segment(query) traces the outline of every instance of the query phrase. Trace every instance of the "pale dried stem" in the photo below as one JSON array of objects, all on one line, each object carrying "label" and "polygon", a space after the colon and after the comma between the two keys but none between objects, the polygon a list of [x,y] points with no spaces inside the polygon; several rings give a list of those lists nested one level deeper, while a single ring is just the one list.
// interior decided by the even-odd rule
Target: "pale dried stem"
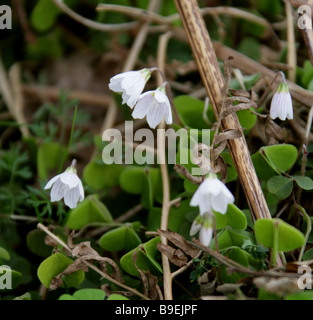
[{"label": "pale dried stem", "polygon": [[8,110],[17,123],[21,125],[20,129],[23,136],[26,137],[30,135],[28,128],[24,125],[26,125],[26,120],[23,113],[24,101],[21,88],[20,73],[20,67],[18,64],[14,64],[7,75],[1,59],[0,57],[0,92],[2,95],[8,109]]},{"label": "pale dried stem", "polygon": [[[136,19],[144,19],[147,21],[157,23],[161,25],[170,25],[174,22],[180,19],[179,14],[175,14],[165,17],[156,13],[141,9],[132,7],[118,5],[108,4],[99,4],[96,9],[99,11],[112,11],[122,13],[130,16]],[[274,33],[270,23],[265,19],[246,11],[231,7],[223,6],[213,7],[201,8],[200,11],[203,16],[207,15],[211,15],[215,18],[219,15],[227,15],[238,18],[247,20],[262,26],[266,28],[268,34],[274,35]]]},{"label": "pale dried stem", "polygon": [[288,79],[291,81],[295,82],[296,78],[296,71],[297,63],[295,35],[294,27],[293,14],[293,10],[291,5],[289,1],[285,0],[286,19],[287,21],[287,37],[288,47],[287,60],[288,64],[290,67],[288,71]]},{"label": "pale dried stem", "polygon": [[306,129],[305,138],[305,139],[304,143],[307,147],[309,143],[311,128],[312,128],[313,112],[313,104],[312,107],[310,109],[308,116]]},{"label": "pale dried stem", "polygon": [[117,24],[106,24],[97,22],[86,18],[82,16],[75,12],[66,5],[63,1],[64,0],[51,0],[60,10],[69,16],[73,19],[85,26],[96,30],[103,31],[119,31],[128,30],[132,29],[138,25],[138,23],[137,22],[133,22]]},{"label": "pale dried stem", "polygon": [[[71,90],[68,95],[68,99],[78,99],[81,103],[86,104],[92,105],[107,109],[111,101],[112,101],[112,97],[107,95],[83,90]],[[41,99],[46,100],[58,100],[60,96],[60,89],[56,87],[35,85],[33,84],[29,85],[24,84],[21,88],[24,94],[33,95],[38,95]]]}]

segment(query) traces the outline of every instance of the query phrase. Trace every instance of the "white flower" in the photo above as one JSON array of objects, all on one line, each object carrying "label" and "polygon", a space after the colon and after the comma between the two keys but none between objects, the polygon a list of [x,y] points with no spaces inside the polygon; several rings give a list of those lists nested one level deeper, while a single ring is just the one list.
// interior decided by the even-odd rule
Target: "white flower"
[{"label": "white flower", "polygon": [[227,210],[229,203],[234,203],[234,197],[225,185],[217,178],[215,174],[209,174],[209,177],[203,181],[194,194],[190,202],[190,206],[199,206],[200,214],[201,216],[208,212],[210,213],[214,210],[220,213],[225,214]]},{"label": "white flower", "polygon": [[125,103],[132,109],[143,90],[147,82],[151,76],[150,70],[146,68],[138,71],[130,71],[119,74],[115,76],[110,79],[109,88],[113,91],[118,93],[122,93],[123,102],[121,103]]},{"label": "white flower", "polygon": [[201,243],[205,246],[209,246],[211,242],[213,234],[213,229],[212,227],[208,227],[202,226],[199,235],[199,239]]},{"label": "white flower", "polygon": [[132,113],[133,118],[138,119],[143,119],[145,116],[150,127],[154,129],[162,120],[164,117],[167,124],[171,124],[173,121],[172,117],[171,106],[168,97],[167,97],[165,88],[162,85],[155,90],[146,92],[140,95]]},{"label": "white flower", "polygon": [[277,90],[272,99],[270,110],[270,116],[272,119],[276,119],[278,117],[280,120],[293,119],[293,109],[292,100],[291,96],[289,92],[288,86],[285,82],[281,82]]},{"label": "white flower", "polygon": [[194,236],[199,230],[199,239],[201,243],[205,246],[209,246],[213,236],[213,218],[211,214],[207,213],[203,216],[199,216],[194,220],[190,230],[190,236]]},{"label": "white flower", "polygon": [[47,184],[44,189],[49,189],[52,187],[50,195],[51,199],[51,202],[60,201],[64,196],[64,201],[66,205],[72,209],[76,207],[78,201],[82,201],[84,198],[84,191],[81,180],[79,178],[76,173],[76,169],[74,168],[75,160],[74,160],[71,166],[64,172],[56,176],[50,180]]}]

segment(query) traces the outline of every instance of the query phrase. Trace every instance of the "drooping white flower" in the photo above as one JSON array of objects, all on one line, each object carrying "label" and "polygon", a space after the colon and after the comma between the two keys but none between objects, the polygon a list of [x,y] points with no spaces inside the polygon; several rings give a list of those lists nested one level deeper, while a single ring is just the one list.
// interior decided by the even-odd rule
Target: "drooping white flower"
[{"label": "drooping white flower", "polygon": [[215,174],[210,173],[206,179],[202,182],[193,196],[190,203],[190,206],[199,206],[200,214],[201,216],[208,212],[213,214],[212,209],[220,213],[225,214],[227,210],[229,203],[234,203],[234,197],[225,185],[219,180]]},{"label": "drooping white flower", "polygon": [[65,172],[56,176],[49,181],[46,185],[44,189],[49,189],[52,187],[50,195],[51,201],[52,202],[60,201],[63,197],[66,205],[72,209],[76,207],[78,202],[84,200],[84,191],[81,180],[79,178],[76,173],[75,164],[76,161],[74,160],[71,166],[67,168]]},{"label": "drooping white flower", "polygon": [[277,90],[272,99],[271,103],[270,112],[270,116],[272,119],[276,119],[277,117],[281,120],[286,120],[286,118],[291,119],[293,119],[293,110],[292,99],[286,82],[281,82]]},{"label": "drooping white flower", "polygon": [[146,92],[140,95],[132,113],[133,118],[138,119],[143,119],[145,116],[150,127],[154,129],[165,117],[166,124],[172,124],[173,120],[172,116],[171,107],[168,97],[167,98],[165,87],[161,86],[155,90]]},{"label": "drooping white flower", "polygon": [[143,90],[147,82],[151,76],[151,71],[146,68],[138,71],[130,71],[118,74],[110,79],[109,88],[113,91],[118,93],[122,93],[123,102],[121,103],[125,103],[132,109]]},{"label": "drooping white flower", "polygon": [[208,213],[204,214],[206,215],[200,216],[199,216],[194,220],[190,230],[190,236],[194,236],[198,231],[199,233],[199,239],[201,243],[205,246],[209,246],[213,236],[213,218],[212,214]]}]

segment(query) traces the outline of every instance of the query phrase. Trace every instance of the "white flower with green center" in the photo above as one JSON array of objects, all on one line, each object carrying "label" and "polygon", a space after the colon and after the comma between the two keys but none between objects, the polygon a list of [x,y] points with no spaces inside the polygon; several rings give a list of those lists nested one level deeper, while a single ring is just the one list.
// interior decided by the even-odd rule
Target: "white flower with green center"
[{"label": "white flower with green center", "polygon": [[126,103],[129,107],[133,108],[135,104],[142,92],[147,82],[151,76],[151,71],[147,68],[137,71],[130,71],[118,74],[110,79],[109,88],[113,91],[118,93],[122,93],[123,103],[124,104]]},{"label": "white flower with green center", "polygon": [[202,216],[200,215],[194,220],[190,230],[190,236],[194,236],[195,234],[199,232],[199,239],[201,243],[205,246],[209,246],[211,242],[213,235],[213,218],[211,214],[207,213]]},{"label": "white flower with green center", "polygon": [[285,82],[281,82],[277,90],[272,99],[270,110],[270,117],[273,119],[279,118],[281,120],[286,120],[286,118],[291,119],[293,119],[293,108],[291,95],[290,95],[287,83]]},{"label": "white flower with green center", "polygon": [[143,119],[145,116],[150,127],[154,129],[165,117],[166,124],[172,124],[173,120],[172,117],[171,106],[169,100],[167,96],[165,87],[161,86],[155,90],[146,92],[140,95],[132,113],[133,118],[138,119]]},{"label": "white flower with green center", "polygon": [[227,187],[219,180],[215,174],[209,173],[208,177],[202,182],[193,196],[190,203],[190,206],[198,206],[200,211],[200,215],[203,215],[208,212],[212,214],[214,210],[222,214],[225,214],[230,203],[234,203],[234,197]]},{"label": "white flower with green center", "polygon": [[52,202],[60,201],[63,197],[65,203],[68,207],[72,209],[77,206],[78,201],[83,201],[84,197],[84,191],[81,180],[79,178],[76,173],[75,164],[76,161],[74,160],[71,166],[67,168],[65,172],[56,176],[50,180],[47,184],[44,189],[49,189],[52,187],[50,195],[51,201]]}]

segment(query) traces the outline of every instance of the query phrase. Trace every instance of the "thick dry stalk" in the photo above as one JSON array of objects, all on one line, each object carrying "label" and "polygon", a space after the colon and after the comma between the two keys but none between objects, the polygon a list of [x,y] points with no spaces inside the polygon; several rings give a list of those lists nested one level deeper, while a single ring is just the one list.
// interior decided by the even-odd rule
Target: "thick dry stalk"
[{"label": "thick dry stalk", "polygon": [[[179,11],[200,72],[209,98],[215,113],[217,119],[219,119],[222,103],[224,96],[223,91],[225,84],[211,41],[200,12],[198,4],[196,0],[175,0],[177,6]],[[252,214],[254,219],[263,218],[271,218],[269,210],[252,162],[246,142],[243,136],[240,138],[228,141],[228,148],[233,160],[250,208]],[[222,120],[222,130],[237,129],[242,130],[236,114],[232,113]]]}]

